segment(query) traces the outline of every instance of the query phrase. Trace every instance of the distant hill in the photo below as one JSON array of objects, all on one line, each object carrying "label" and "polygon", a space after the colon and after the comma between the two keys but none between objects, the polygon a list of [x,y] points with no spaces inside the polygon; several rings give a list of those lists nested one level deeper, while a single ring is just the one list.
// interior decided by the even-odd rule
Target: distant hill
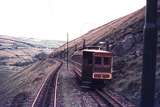
[{"label": "distant hill", "polygon": [[[48,76],[58,65],[57,61],[55,61],[52,59],[48,58],[48,54],[49,54],[55,49],[46,48],[44,48],[49,46],[47,45],[41,46],[44,44],[40,43],[38,44],[34,39],[18,38],[6,36],[0,36],[0,107],[21,107],[19,106],[31,107],[31,105],[34,100],[35,95],[37,94],[40,88]],[[59,45],[54,45],[57,46]]]},{"label": "distant hill", "polygon": [[2,35],[0,35],[0,39],[1,37],[8,38],[13,38],[11,39],[15,40],[28,43],[40,48],[53,48],[51,49],[57,48],[65,43],[65,41],[51,40],[41,40],[34,38],[20,37],[14,37]]},{"label": "distant hill", "polygon": [[36,43],[46,47],[49,48],[57,48],[65,43],[64,41],[50,40],[42,40],[40,41],[36,41]]},{"label": "distant hill", "polygon": [[19,38],[17,39],[21,39],[21,40],[35,45],[38,46],[46,48],[54,48],[52,49],[57,48],[65,43],[65,41],[53,40],[40,40],[33,38]]},{"label": "distant hill", "polygon": [[[45,59],[48,55],[49,54],[56,48],[60,45],[61,45],[65,42],[59,41],[55,41],[47,40],[37,41],[36,39],[30,38],[21,38],[8,36],[2,35],[0,35],[0,69],[1,67],[0,74],[0,84],[5,80],[11,75],[14,73],[18,72],[25,68],[27,66],[33,63],[34,63],[39,60]],[[50,49],[51,48],[53,49]]]}]

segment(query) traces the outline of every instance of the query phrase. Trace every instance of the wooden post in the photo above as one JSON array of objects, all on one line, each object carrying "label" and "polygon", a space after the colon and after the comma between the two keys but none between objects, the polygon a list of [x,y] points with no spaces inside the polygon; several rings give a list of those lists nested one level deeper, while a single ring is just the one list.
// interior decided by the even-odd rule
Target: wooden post
[{"label": "wooden post", "polygon": [[146,11],[145,23],[144,30],[144,48],[143,63],[143,67],[142,82],[141,99],[141,107],[154,107],[154,97],[155,91],[155,81],[156,63],[156,57],[157,33],[157,0],[147,0]]},{"label": "wooden post", "polygon": [[68,70],[68,42],[69,38],[68,31],[67,33],[67,72]]}]

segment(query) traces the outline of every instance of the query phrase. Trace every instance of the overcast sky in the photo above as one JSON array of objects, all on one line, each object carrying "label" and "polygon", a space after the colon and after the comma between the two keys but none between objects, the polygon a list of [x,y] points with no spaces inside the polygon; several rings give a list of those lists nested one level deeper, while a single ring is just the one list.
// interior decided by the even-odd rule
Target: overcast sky
[{"label": "overcast sky", "polygon": [[145,4],[145,0],[0,0],[0,35],[16,36],[21,37],[31,37],[41,39],[65,40],[66,40],[66,35],[68,31],[70,39],[70,40],[75,38],[87,32],[87,31],[104,24],[119,17],[126,15],[138,9],[142,8]]}]

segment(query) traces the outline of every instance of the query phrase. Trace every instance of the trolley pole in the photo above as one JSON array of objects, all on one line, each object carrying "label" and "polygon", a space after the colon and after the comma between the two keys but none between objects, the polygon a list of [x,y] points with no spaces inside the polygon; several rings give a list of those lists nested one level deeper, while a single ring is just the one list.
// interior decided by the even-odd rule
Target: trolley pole
[{"label": "trolley pole", "polygon": [[106,41],[105,46],[106,49],[104,50],[109,51],[109,45],[108,41]]},{"label": "trolley pole", "polygon": [[86,47],[85,39],[83,39],[83,49],[87,48]]},{"label": "trolley pole", "polygon": [[141,107],[154,107],[154,103],[155,85],[155,81],[156,63],[156,56],[157,38],[157,0],[147,0],[146,5],[146,14],[145,18],[144,33],[144,48],[143,61],[143,65],[142,82],[141,99]]},{"label": "trolley pole", "polygon": [[67,72],[68,70],[68,42],[69,38],[68,31],[67,33]]}]

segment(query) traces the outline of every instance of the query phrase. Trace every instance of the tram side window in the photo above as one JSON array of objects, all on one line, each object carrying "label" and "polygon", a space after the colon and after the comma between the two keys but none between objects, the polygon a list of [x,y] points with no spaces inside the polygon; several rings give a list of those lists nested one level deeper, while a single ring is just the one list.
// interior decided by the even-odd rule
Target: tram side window
[{"label": "tram side window", "polygon": [[104,57],[104,65],[109,65],[110,63],[110,58]]},{"label": "tram side window", "polygon": [[100,57],[95,57],[95,64],[101,64],[102,58]]}]

